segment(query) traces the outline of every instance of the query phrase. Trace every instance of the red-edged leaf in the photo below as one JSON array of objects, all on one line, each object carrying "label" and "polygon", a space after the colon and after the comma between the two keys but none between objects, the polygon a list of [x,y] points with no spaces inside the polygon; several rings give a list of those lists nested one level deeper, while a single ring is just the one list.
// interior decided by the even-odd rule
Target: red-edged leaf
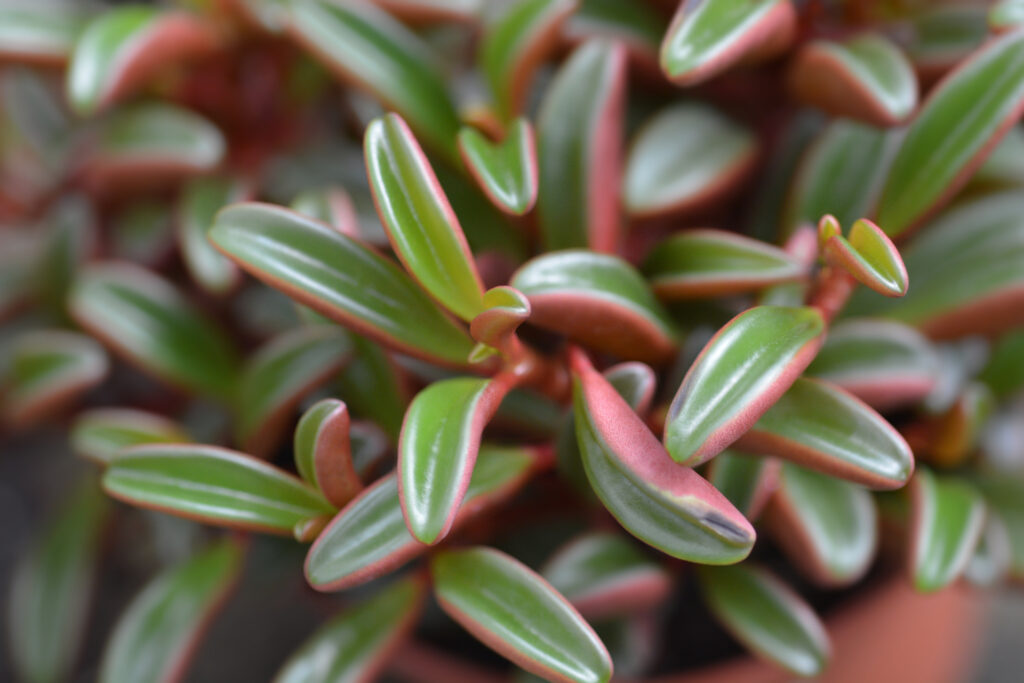
[{"label": "red-edged leaf", "polygon": [[901,297],[906,294],[909,284],[909,280],[906,267],[896,247],[885,233],[870,220],[860,219],[853,224],[847,240],[837,233],[828,237],[825,247],[825,254],[828,261],[843,268],[851,274],[860,282],[878,293],[891,297]]},{"label": "red-edged leaf", "polygon": [[464,127],[459,133],[458,141],[461,157],[479,186],[496,207],[509,214],[522,215],[531,210],[536,200],[538,191],[538,171],[535,140],[532,126],[526,118],[519,118],[512,122],[500,143],[493,143],[475,128]]},{"label": "red-edged leaf", "polygon": [[486,309],[472,320],[470,328],[471,333],[478,342],[500,350],[506,349],[511,342],[511,338],[517,328],[531,316],[531,304],[523,293],[512,287],[500,286],[487,291],[483,300]]},{"label": "red-edged leaf", "polygon": [[336,399],[324,399],[315,404],[306,411],[296,427],[294,441],[294,455],[298,471],[305,480],[318,488],[332,505],[341,509],[364,488],[355,468],[350,439],[350,419],[345,403]]}]

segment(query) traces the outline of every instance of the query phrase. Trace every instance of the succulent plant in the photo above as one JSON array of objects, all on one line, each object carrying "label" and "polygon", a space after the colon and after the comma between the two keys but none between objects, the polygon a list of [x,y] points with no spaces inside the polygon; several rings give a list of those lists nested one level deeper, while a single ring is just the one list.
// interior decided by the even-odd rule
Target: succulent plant
[{"label": "succulent plant", "polygon": [[[1024,3],[748,1],[471,0],[185,0],[147,5],[2,0],[0,10],[0,293],[4,431],[59,435],[99,473],[65,462],[73,487],[14,572],[8,622],[15,672],[26,681],[66,680],[74,667],[102,554],[160,547],[160,569],[126,606],[105,641],[99,681],[180,680],[240,578],[260,562],[263,535],[290,539],[275,547],[326,618],[280,668],[276,681],[493,680],[515,676],[582,682],[676,674],[686,648],[668,622],[684,617],[794,675],[814,676],[830,666],[826,616],[835,595],[857,595],[896,574],[922,592],[1024,578],[1024,297],[1024,29]],[[109,529],[135,519],[114,544]],[[473,637],[523,671],[472,645]]]}]

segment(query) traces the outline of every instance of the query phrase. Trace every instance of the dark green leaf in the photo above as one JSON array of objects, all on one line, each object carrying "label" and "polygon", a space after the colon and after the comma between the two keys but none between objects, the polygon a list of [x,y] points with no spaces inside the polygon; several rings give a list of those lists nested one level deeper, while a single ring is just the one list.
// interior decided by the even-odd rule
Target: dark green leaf
[{"label": "dark green leaf", "polygon": [[385,350],[373,342],[359,335],[352,335],[354,355],[342,372],[339,380],[341,394],[355,415],[364,417],[374,422],[387,433],[393,442],[397,442],[405,411],[410,399],[407,379]]}]

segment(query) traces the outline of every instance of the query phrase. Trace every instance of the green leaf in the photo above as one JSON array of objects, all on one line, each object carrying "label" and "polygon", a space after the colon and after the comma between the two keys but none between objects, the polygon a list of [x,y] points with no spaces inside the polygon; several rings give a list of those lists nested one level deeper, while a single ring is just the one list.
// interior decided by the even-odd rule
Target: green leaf
[{"label": "green leaf", "polygon": [[482,642],[526,670],[549,679],[594,683],[610,681],[613,662],[600,639],[574,608],[543,579],[517,560],[496,550],[479,547],[462,550],[443,551],[432,557],[431,568],[436,597],[443,610]]},{"label": "green leaf", "polygon": [[467,490],[477,456],[482,432],[512,384],[511,376],[500,376],[494,379],[458,378],[436,382],[419,393],[413,400],[406,414],[399,443],[398,470],[403,513],[412,534],[423,543],[433,544],[443,539],[449,531]]},{"label": "green leaf", "polygon": [[31,683],[46,683],[69,680],[78,650],[85,631],[103,529],[109,513],[109,505],[91,479],[72,494],[64,503],[59,513],[34,539],[32,547],[20,558],[12,576],[9,597],[8,626],[11,662],[19,679]]},{"label": "green leaf", "polygon": [[1001,475],[989,474],[978,479],[976,483],[983,494],[989,510],[1003,522],[1008,533],[1011,547],[1010,576],[1018,580],[1024,577],[1024,482],[1019,475],[1005,473]]},{"label": "green leaf", "polygon": [[496,207],[509,214],[523,215],[533,208],[538,192],[538,171],[533,128],[526,118],[517,118],[509,126],[503,140],[496,144],[474,128],[463,126],[458,135],[459,150],[465,164],[479,186]]},{"label": "green leaf", "polygon": [[621,535],[605,532],[594,532],[578,537],[559,550],[546,564],[542,572],[543,577],[581,613],[589,619],[598,619],[645,611],[663,602],[671,589],[671,578],[667,572]]},{"label": "green leaf", "polygon": [[0,7],[0,59],[19,62],[26,61],[44,64],[62,64],[69,56],[86,18],[79,8],[67,7],[56,8],[48,4],[11,3]]},{"label": "green leaf", "polygon": [[98,679],[101,683],[120,683],[127,681],[146,683],[164,681],[184,674],[189,661],[201,642],[202,630],[223,603],[236,581],[242,565],[242,552],[237,544],[230,542],[222,542],[181,564],[165,570],[154,578],[139,592],[121,615],[104,652]]},{"label": "green leaf", "polygon": [[177,239],[182,258],[193,280],[207,291],[214,294],[225,294],[236,287],[240,280],[240,273],[234,264],[216,251],[207,239],[207,234],[217,212],[226,205],[240,200],[249,192],[244,183],[225,177],[202,177],[193,180],[184,187],[179,201],[177,221]]},{"label": "green leaf", "polygon": [[71,427],[70,438],[71,447],[78,454],[104,465],[108,464],[119,451],[132,446],[155,443],[185,443],[191,440],[182,427],[176,422],[160,415],[130,408],[96,408],[79,413]]},{"label": "green leaf", "polygon": [[868,406],[840,389],[820,380],[799,378],[792,385],[739,440],[738,445],[743,450],[777,456],[852,482],[878,489],[892,489],[904,486],[914,470],[914,455],[901,435],[881,416]]},{"label": "green leaf", "polygon": [[437,301],[468,322],[483,310],[483,288],[471,251],[457,219],[428,161],[404,121],[397,114],[388,114],[369,123],[365,133],[364,146],[367,172],[377,208],[395,251],[406,268]]},{"label": "green leaf", "polygon": [[471,321],[470,332],[479,343],[504,351],[514,344],[513,336],[520,325],[529,319],[531,312],[530,304],[524,294],[509,286],[497,286],[485,292],[483,300],[486,309]]},{"label": "green leaf", "polygon": [[103,381],[109,371],[109,363],[103,348],[89,337],[78,333],[54,330],[40,330],[22,333],[11,342],[9,366],[5,380],[1,406],[4,419],[10,424],[19,426],[31,424],[61,409],[89,389]]},{"label": "green leaf", "polygon": [[243,444],[246,451],[261,455],[272,452],[283,428],[303,397],[337,373],[349,356],[351,348],[346,332],[332,325],[299,327],[269,341],[246,361],[236,387],[237,425],[238,441]]},{"label": "green leaf", "polygon": [[426,591],[425,581],[418,578],[406,578],[389,585],[370,598],[346,609],[339,615],[323,625],[288,659],[275,679],[275,683],[333,683],[341,681],[359,681],[375,679],[395,647],[406,638],[422,608]]},{"label": "green leaf", "polygon": [[805,45],[797,55],[789,75],[789,81],[798,98],[836,116],[844,116],[882,127],[898,125],[912,114],[917,104],[918,86],[914,69],[900,49],[879,34],[865,33],[844,41],[818,40]]},{"label": "green leaf", "polygon": [[350,439],[350,421],[346,405],[337,399],[323,399],[312,406],[304,413],[295,430],[294,443],[294,455],[298,471],[302,478],[323,493],[326,499],[339,509],[347,504],[363,487],[355,467]]},{"label": "green leaf", "polygon": [[859,219],[853,225],[847,239],[838,234],[830,236],[825,245],[825,255],[829,262],[842,267],[858,281],[879,293],[891,297],[901,297],[905,295],[909,285],[906,267],[898,251],[893,243],[877,225],[865,219]]},{"label": "green leaf", "polygon": [[789,556],[791,561],[819,585],[832,586],[848,585],[860,579],[868,569],[878,543],[876,511],[871,495],[864,488],[785,462],[781,470],[776,491],[766,514],[777,541]]},{"label": "green leaf", "polygon": [[578,47],[555,75],[545,94],[539,111],[537,127],[540,192],[537,205],[538,219],[542,240],[546,250],[587,247],[600,252],[614,252],[619,243],[619,181],[622,140],[622,112],[625,93],[626,57],[623,46],[600,40],[591,40]]},{"label": "green leaf", "polygon": [[289,5],[289,30],[293,37],[343,80],[373,95],[388,109],[399,113],[429,146],[453,161],[457,158],[454,145],[459,123],[438,65],[438,59],[420,38],[384,11],[363,0],[338,3],[323,0],[303,0]]},{"label": "green leaf", "polygon": [[238,365],[235,351],[221,329],[199,312],[168,282],[153,273],[126,263],[109,262],[88,266],[76,281],[69,297],[69,311],[76,322],[115,351],[135,364],[165,380],[190,390],[225,398],[234,390]]},{"label": "green leaf", "polygon": [[824,338],[825,323],[817,309],[774,306],[758,306],[736,316],[709,341],[688,371],[671,404],[666,419],[664,441],[669,453],[676,462],[692,466],[706,461],[734,442],[758,420],[773,403],[781,397],[814,357]]},{"label": "green leaf", "polygon": [[972,176],[966,190],[981,188],[990,190],[992,187],[1019,186],[1024,182],[1024,130],[1016,124],[1008,130],[1005,136],[999,141],[986,159]]},{"label": "green leaf", "polygon": [[721,564],[737,562],[748,555],[755,539],[755,532],[747,520],[715,489],[691,469],[674,464],[656,438],[607,381],[596,372],[582,353],[575,351],[572,360],[574,379],[574,406],[577,439],[587,477],[599,498],[625,529],[645,542],[672,556],[694,562]]},{"label": "green leaf", "polygon": [[822,348],[807,370],[807,374],[829,381],[854,395],[877,409],[893,408],[920,400],[930,393],[938,381],[938,359],[930,342],[913,328],[898,322],[869,319],[849,319],[832,326]]},{"label": "green leaf", "polygon": [[697,567],[702,593],[715,618],[754,654],[761,658],[774,663],[799,676],[814,676],[823,671],[829,659],[831,646],[824,626],[809,605],[791,589],[765,570],[744,565],[727,567]]},{"label": "green leaf", "polygon": [[578,0],[521,0],[509,6],[484,32],[478,53],[480,69],[487,81],[496,102],[498,111],[504,119],[509,119],[524,108],[534,69],[555,46],[563,22],[577,8]]},{"label": "green leaf", "polygon": [[98,242],[98,219],[89,201],[80,195],[70,194],[56,201],[44,217],[44,221],[48,234],[45,247],[35,268],[34,280],[41,302],[63,319],[66,315],[66,308],[68,292],[77,273],[83,265],[92,255]]},{"label": "green leaf", "polygon": [[129,5],[106,11],[89,22],[76,42],[67,73],[68,101],[80,115],[90,115],[151,80],[153,74],[173,63],[213,51],[218,45],[218,40],[205,22],[187,12],[163,11],[153,6]]},{"label": "green leaf", "polygon": [[657,11],[645,4],[635,3],[624,3],[617,0],[583,0],[580,6],[570,17],[562,32],[570,42],[581,42],[596,37],[611,36],[625,45],[632,55],[656,67],[660,42],[666,30],[666,23]]},{"label": "green leaf", "polygon": [[991,29],[997,32],[1001,32],[1015,28],[1024,22],[1024,1],[1020,0],[998,0],[990,8],[988,14],[988,24]]},{"label": "green leaf", "polygon": [[406,408],[411,398],[406,378],[384,349],[373,342],[359,335],[352,335],[354,355],[339,377],[340,392],[355,415],[364,417],[372,421],[384,430],[393,442],[397,442]]},{"label": "green leaf", "polygon": [[672,322],[639,273],[630,265],[619,257],[580,250],[572,250],[542,255],[528,262],[512,276],[511,285],[527,296],[531,306],[530,322],[562,333],[587,346],[625,358],[657,362],[665,360],[675,352],[676,336]]},{"label": "green leaf", "polygon": [[316,491],[294,476],[250,456],[214,446],[179,444],[140,445],[123,451],[114,457],[104,475],[103,486],[109,494],[129,504],[161,511],[210,524],[287,535],[297,523],[333,512],[334,508]]},{"label": "green leaf", "polygon": [[893,164],[880,201],[877,222],[889,235],[898,236],[920,223],[922,218],[948,199],[969,179],[971,174],[1024,109],[1024,34],[1012,33],[986,44],[972,59],[963,63],[933,91],[910,127]]},{"label": "green leaf", "polygon": [[796,17],[790,0],[755,0],[737,3],[733,0],[706,0],[698,4],[692,3],[681,3],[661,44],[660,59],[661,67],[668,79],[679,85],[693,85],[706,80],[726,69],[748,54],[784,36],[792,36]]},{"label": "green leaf", "polygon": [[777,485],[780,464],[772,458],[752,455],[729,449],[719,454],[709,463],[707,473],[708,481],[734,505],[748,519],[753,520],[758,517]]},{"label": "green leaf", "polygon": [[622,189],[625,206],[631,217],[640,218],[680,212],[700,206],[720,196],[734,186],[750,168],[757,156],[757,140],[755,135],[704,104],[687,103],[672,106],[662,110],[644,124],[632,142],[626,162]]},{"label": "green leaf", "polygon": [[[397,474],[391,473],[366,489],[337,514],[312,545],[305,561],[305,574],[310,586],[319,591],[335,591],[357,585],[389,572],[427,550],[428,546],[417,541],[410,533],[404,519],[400,502]],[[485,445],[481,447],[468,489],[456,523],[510,496],[525,482],[535,466],[535,458],[529,451],[519,448],[499,448]]]},{"label": "green leaf", "polygon": [[797,281],[807,277],[807,268],[796,259],[780,248],[730,232],[708,229],[687,231],[673,236],[656,246],[647,257],[643,269],[655,293],[663,299],[698,298],[722,296],[753,291],[781,283]]},{"label": "green leaf", "polygon": [[1024,329],[1017,329],[1004,335],[993,344],[988,360],[979,377],[993,392],[998,398],[1008,398],[1019,392],[1024,386],[1024,363],[1020,362],[1024,355]]},{"label": "green leaf", "polygon": [[257,203],[246,203],[229,207],[219,213],[209,234],[212,241],[220,250],[256,277],[325,315],[359,332],[404,352],[426,359],[457,366],[465,365],[474,343],[468,334],[446,316],[400,268],[363,244],[320,223],[283,208]]},{"label": "green leaf", "polygon": [[909,487],[912,505],[910,536],[910,572],[915,588],[922,592],[933,592],[946,587],[960,576],[968,563],[981,535],[986,514],[986,506],[980,494],[964,480],[952,477],[939,477],[924,467],[919,467]]}]

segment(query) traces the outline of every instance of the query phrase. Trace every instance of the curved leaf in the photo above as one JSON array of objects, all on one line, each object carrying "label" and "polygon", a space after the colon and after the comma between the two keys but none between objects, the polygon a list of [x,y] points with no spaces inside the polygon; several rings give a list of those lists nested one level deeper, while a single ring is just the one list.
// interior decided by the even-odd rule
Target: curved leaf
[{"label": "curved leaf", "polygon": [[390,653],[409,634],[422,607],[426,591],[425,581],[417,578],[406,578],[391,584],[369,599],[348,608],[322,626],[288,659],[275,679],[275,683],[334,683],[340,681],[373,681],[384,666]]},{"label": "curved leaf", "polygon": [[671,321],[642,278],[633,267],[618,257],[579,250],[573,250],[542,255],[528,262],[512,276],[511,285],[527,296],[532,309],[530,322],[565,334],[574,340],[596,349],[627,358],[656,362],[664,361],[676,351],[676,336]]},{"label": "curved leaf", "polygon": [[980,494],[965,481],[950,477],[938,477],[926,468],[920,468],[910,484],[912,507],[910,535],[910,573],[916,589],[922,592],[937,591],[947,586],[960,576],[968,563],[981,535],[986,514],[985,504]]},{"label": "curved leaf", "polygon": [[151,80],[154,74],[171,64],[211,52],[217,48],[219,42],[209,25],[196,16],[180,11],[163,11],[152,6],[129,5],[107,11],[90,21],[77,41],[68,69],[67,78],[68,101],[79,114],[88,115],[108,106]]},{"label": "curved leaf", "polygon": [[781,464],[769,457],[751,455],[730,449],[719,454],[709,463],[707,471],[708,481],[734,505],[747,519],[754,520],[759,516],[777,487]]},{"label": "curved leaf", "polygon": [[119,451],[132,446],[155,443],[185,443],[191,440],[180,424],[163,416],[130,408],[97,408],[79,413],[71,427],[70,442],[72,449],[78,454],[104,465],[109,464]]},{"label": "curved leaf", "polygon": [[698,298],[721,296],[753,291],[778,284],[806,279],[808,269],[796,259],[780,248],[738,234],[717,230],[703,229],[688,231],[675,235],[654,248],[645,261],[643,270],[656,294],[663,299]]},{"label": "curved leaf", "polygon": [[501,350],[514,343],[513,336],[517,328],[530,317],[531,311],[530,303],[523,293],[509,286],[499,286],[486,291],[483,300],[486,309],[475,317],[471,323],[470,332],[479,343]]},{"label": "curved leaf", "polygon": [[[365,582],[391,571],[429,548],[411,535],[405,522],[400,503],[397,474],[389,474],[366,489],[338,513],[313,544],[308,553],[305,564],[305,576],[310,585],[318,591],[342,590]],[[498,448],[486,445],[481,448],[456,524],[469,517],[512,495],[526,480],[536,464],[534,456],[527,450],[515,448]]]},{"label": "curved leaf", "polygon": [[921,219],[947,200],[967,181],[995,144],[1018,119],[1024,109],[1024,34],[1011,33],[988,44],[957,68],[932,92],[912,124],[895,158],[880,201],[877,222],[888,235],[898,236],[920,223]]},{"label": "curved leaf", "polygon": [[485,548],[443,551],[432,558],[431,569],[437,599],[443,610],[482,642],[528,671],[550,679],[594,683],[610,681],[612,671],[612,661],[602,642],[575,609],[544,580],[520,562],[496,550]]},{"label": "curved leaf", "polygon": [[105,378],[110,364],[102,347],[89,337],[77,333],[53,330],[25,332],[12,341],[1,406],[4,419],[14,426],[26,426],[60,409]]},{"label": "curved leaf", "polygon": [[220,328],[198,312],[172,285],[153,273],[125,263],[109,262],[87,267],[74,284],[69,299],[69,311],[76,322],[115,351],[146,370],[168,381],[194,391],[225,398],[234,388],[238,364],[234,349]]},{"label": "curved leaf", "polygon": [[686,374],[670,406],[666,420],[664,440],[668,452],[677,463],[693,466],[706,461],[738,439],[778,400],[813,359],[824,338],[825,323],[817,309],[773,306],[758,306],[738,315],[717,332],[705,346]]},{"label": "curved leaf", "polygon": [[468,322],[483,309],[483,287],[470,249],[458,221],[428,161],[404,121],[397,114],[387,114],[369,123],[365,133],[364,146],[367,171],[376,206],[395,252],[406,268],[435,299]]},{"label": "curved leaf", "polygon": [[78,36],[85,22],[85,16],[78,8],[66,7],[56,8],[48,4],[14,3],[0,6],[0,59],[45,64],[62,64],[67,60],[73,49]]},{"label": "curved leaf", "polygon": [[241,569],[242,555],[240,548],[232,542],[222,542],[185,562],[164,571],[152,580],[139,592],[121,615],[104,652],[98,679],[101,683],[120,683],[126,681],[141,683],[156,683],[183,676],[193,653],[199,646],[203,632],[234,585]]},{"label": "curved leaf", "polygon": [[811,608],[791,589],[766,571],[744,565],[728,567],[698,567],[698,573],[702,593],[715,618],[753,653],[763,659],[776,663],[796,675],[812,676],[821,672],[828,662],[831,646],[824,626]]},{"label": "curved leaf", "polygon": [[463,161],[479,186],[496,207],[509,214],[523,215],[532,209],[538,194],[538,174],[535,139],[532,126],[526,118],[517,118],[509,125],[504,139],[498,144],[493,143],[477,130],[470,127],[463,127],[458,136],[459,150]]},{"label": "curved leaf", "polygon": [[767,48],[771,50],[788,43],[795,30],[796,13],[790,0],[756,0],[749,2],[736,2],[732,0],[705,0],[699,3],[681,2],[661,45],[660,56],[661,67],[668,79],[679,85],[693,85],[708,79],[733,65],[748,54]]},{"label": "curved leaf", "polygon": [[574,379],[574,406],[577,438],[587,476],[597,495],[625,529],[645,542],[672,556],[695,562],[718,564],[736,562],[747,556],[755,540],[755,532],[747,520],[715,489],[691,469],[679,467],[669,459],[663,447],[605,378],[596,372],[582,353],[575,350],[572,360]]},{"label": "curved leaf", "polygon": [[179,202],[177,221],[177,239],[182,258],[193,280],[207,291],[216,294],[223,294],[238,286],[240,279],[240,273],[234,264],[216,251],[207,239],[207,234],[217,212],[226,205],[240,200],[249,192],[244,184],[226,177],[202,177],[189,182],[183,190]]},{"label": "curved leaf", "polygon": [[214,446],[180,444],[139,445],[123,451],[114,457],[104,475],[103,486],[110,495],[129,504],[161,511],[210,524],[289,535],[298,522],[332,513],[334,509],[316,491],[294,476],[250,456]]},{"label": "curved leaf", "polygon": [[457,366],[465,365],[474,343],[467,333],[444,315],[425,293],[397,266],[362,244],[320,223],[283,208],[257,203],[245,203],[229,207],[219,213],[209,234],[212,241],[220,250],[254,276],[323,314],[359,332],[412,355]]},{"label": "curved leaf", "polygon": [[336,507],[341,508],[357,495],[363,487],[355,468],[350,440],[350,421],[346,405],[337,399],[323,399],[312,406],[304,413],[295,430],[294,451],[297,468],[302,478],[322,492],[327,500]]},{"label": "curved leaf", "polygon": [[332,325],[301,327],[276,337],[262,347],[246,361],[238,381],[236,398],[238,439],[247,451],[263,456],[273,450],[288,419],[302,398],[337,372],[349,356],[351,349],[347,333]]},{"label": "curved leaf", "polygon": [[671,578],[667,572],[637,549],[634,544],[617,534],[602,532],[594,532],[578,537],[559,550],[545,565],[541,573],[554,589],[560,592],[581,614],[591,619],[599,619],[649,610],[666,599],[671,588]]},{"label": "curved leaf", "polygon": [[447,535],[468,488],[478,451],[482,431],[513,383],[512,377],[503,375],[492,380],[464,378],[444,380],[430,385],[414,398],[406,414],[399,443],[399,488],[402,500],[402,509],[410,531],[422,543],[435,544]]},{"label": "curved leaf", "polygon": [[538,195],[537,211],[542,240],[547,250],[587,247],[600,252],[615,252],[619,241],[619,184],[626,71],[626,56],[623,46],[594,40],[579,46],[558,71],[545,94],[538,116],[537,131],[540,187],[544,190]]},{"label": "curved leaf", "polygon": [[688,103],[669,107],[660,111],[641,128],[632,142],[626,161],[622,193],[627,212],[635,219],[680,212],[697,207],[720,196],[734,186],[750,169],[757,155],[757,141],[755,136],[713,109],[702,104]]},{"label": "curved leaf", "polygon": [[836,116],[844,116],[882,127],[897,125],[912,115],[917,103],[918,87],[914,69],[904,54],[887,39],[878,34],[866,33],[842,42],[820,40],[809,43],[797,54],[789,75],[789,82],[798,98]]},{"label": "curved leaf", "polygon": [[833,235],[828,238],[824,248],[825,256],[830,263],[840,266],[852,275],[855,279],[878,293],[891,297],[901,297],[905,295],[909,285],[906,267],[898,251],[893,243],[877,225],[865,219],[859,219],[852,226],[847,239],[838,234]]},{"label": "curved leaf", "polygon": [[381,100],[385,107],[397,112],[408,121],[414,131],[434,149],[445,154],[451,161],[456,159],[454,143],[459,125],[457,116],[442,78],[436,57],[421,39],[387,13],[364,0],[347,0],[341,3],[324,0],[307,0],[289,4],[289,32],[339,77]]}]

